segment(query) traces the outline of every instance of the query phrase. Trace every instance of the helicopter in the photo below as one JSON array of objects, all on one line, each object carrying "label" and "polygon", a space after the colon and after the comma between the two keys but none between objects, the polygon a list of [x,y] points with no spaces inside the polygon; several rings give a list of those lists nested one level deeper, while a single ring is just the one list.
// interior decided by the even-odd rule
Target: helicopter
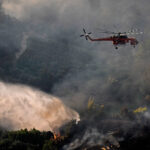
[{"label": "helicopter", "polygon": [[143,32],[140,32],[138,29],[129,31],[127,32],[117,32],[105,31],[107,30],[100,32],[103,33],[107,34],[111,34],[113,35],[109,37],[99,38],[91,38],[90,34],[92,34],[91,32],[87,33],[85,29],[83,27],[83,34],[79,36],[81,37],[85,37],[86,40],[95,41],[112,41],[115,48],[116,49],[118,49],[118,46],[121,45],[127,45],[125,44],[130,43],[130,45],[132,45],[135,49],[135,46],[139,43],[137,39],[134,37],[128,37],[129,34],[143,34]]}]

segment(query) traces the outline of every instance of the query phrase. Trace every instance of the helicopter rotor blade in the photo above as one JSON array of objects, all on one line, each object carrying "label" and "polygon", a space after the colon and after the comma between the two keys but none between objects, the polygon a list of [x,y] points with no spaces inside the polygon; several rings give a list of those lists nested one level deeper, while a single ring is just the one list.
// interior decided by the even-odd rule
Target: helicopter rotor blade
[{"label": "helicopter rotor blade", "polygon": [[80,35],[80,37],[83,37],[85,35]]},{"label": "helicopter rotor blade", "polygon": [[125,34],[130,35],[128,34],[134,35],[134,34],[138,35],[139,34],[143,34],[143,32],[142,32],[137,28],[133,29],[135,28],[130,28],[132,29],[126,32],[114,32],[100,28],[95,28],[101,32],[99,33],[112,34],[118,34],[116,35],[121,34]]},{"label": "helicopter rotor blade", "polygon": [[108,31],[104,31],[99,33],[111,34],[119,34],[117,33]]},{"label": "helicopter rotor blade", "polygon": [[118,34],[118,33],[111,31],[99,28],[96,29],[101,31],[100,32],[100,33],[113,34]]},{"label": "helicopter rotor blade", "polygon": [[85,37],[86,40],[88,40],[88,35],[93,34],[91,32],[87,33],[86,32],[86,31],[83,27],[83,34],[80,35],[80,37]]},{"label": "helicopter rotor blade", "polygon": [[99,33],[111,34],[113,33],[104,32],[101,32]]},{"label": "helicopter rotor blade", "polygon": [[128,32],[125,34],[130,35],[136,35],[143,34],[143,32]]},{"label": "helicopter rotor blade", "polygon": [[143,34],[143,32],[136,28],[134,29],[132,29],[127,32],[128,36],[129,34],[134,35],[137,34],[135,35],[142,34]]},{"label": "helicopter rotor blade", "polygon": [[83,31],[86,35],[86,32],[84,28],[83,27]]}]

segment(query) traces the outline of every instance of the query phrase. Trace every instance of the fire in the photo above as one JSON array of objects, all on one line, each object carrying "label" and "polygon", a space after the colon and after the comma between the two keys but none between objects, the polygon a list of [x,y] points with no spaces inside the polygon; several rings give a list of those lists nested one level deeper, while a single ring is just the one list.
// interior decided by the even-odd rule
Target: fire
[{"label": "fire", "polygon": [[54,131],[53,136],[54,136],[54,140],[57,140],[61,138],[61,137],[60,133],[55,133]]},{"label": "fire", "polygon": [[101,150],[110,150],[110,147],[108,146],[104,146],[106,147],[102,147]]},{"label": "fire", "polygon": [[59,132],[57,133],[54,132],[53,135],[53,139],[51,140],[58,141],[60,142],[65,140],[65,136],[61,136],[61,134]]},{"label": "fire", "polygon": [[107,150],[110,150],[110,147],[108,146],[106,146]]}]

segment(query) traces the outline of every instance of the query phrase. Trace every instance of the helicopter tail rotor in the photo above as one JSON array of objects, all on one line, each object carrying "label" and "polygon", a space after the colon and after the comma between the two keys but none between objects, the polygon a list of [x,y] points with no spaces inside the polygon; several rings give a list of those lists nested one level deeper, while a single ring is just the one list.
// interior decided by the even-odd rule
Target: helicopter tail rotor
[{"label": "helicopter tail rotor", "polygon": [[88,40],[88,35],[93,34],[91,32],[87,33],[86,32],[84,28],[83,29],[83,34],[79,36],[81,37],[85,37],[86,40]]}]

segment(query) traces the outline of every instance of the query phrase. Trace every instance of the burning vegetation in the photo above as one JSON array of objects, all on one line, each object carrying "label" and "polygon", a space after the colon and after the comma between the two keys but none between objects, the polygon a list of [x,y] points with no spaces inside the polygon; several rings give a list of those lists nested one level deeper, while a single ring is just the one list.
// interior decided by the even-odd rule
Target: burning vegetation
[{"label": "burning vegetation", "polygon": [[150,138],[150,129],[149,125],[150,123],[148,118],[147,120],[148,107],[146,106],[142,106],[132,109],[134,108],[129,108],[125,107],[120,109],[117,113],[112,115],[108,115],[107,106],[107,105],[100,104],[100,105],[95,103],[94,97],[90,97],[87,105],[87,109],[85,113],[83,113],[81,117],[81,121],[76,126],[76,124],[72,122],[62,127],[60,131],[64,136],[66,133],[66,142],[63,146],[63,150],[117,150],[144,149],[148,150],[150,146],[148,142]]},{"label": "burning vegetation", "polygon": [[[101,0],[85,0],[81,1],[53,0],[46,0],[42,1],[38,0],[13,0],[0,0],[0,80],[4,82],[0,82],[0,150],[101,150],[150,150],[150,110],[149,112],[150,104],[150,50],[150,32],[149,6],[150,1],[141,1],[133,0],[133,2],[128,0],[115,3],[111,1]],[[139,46],[134,49],[128,47],[120,47],[120,51],[115,51],[108,45],[95,43],[94,45],[79,40],[81,26],[85,25],[89,28],[103,27],[107,30],[112,29],[114,22],[118,26],[117,30],[124,31],[130,27],[140,28],[145,30],[145,35],[139,39]],[[29,85],[62,98],[64,103],[52,97],[35,90],[31,90],[22,86],[17,87],[6,85],[5,82],[9,83]],[[80,118],[77,112],[64,105],[65,103],[79,112]],[[60,128],[59,134],[52,132],[56,129]],[[81,116],[81,121],[77,124],[72,119],[80,120]],[[92,31],[94,34],[99,31]]]},{"label": "burning vegetation", "polygon": [[148,107],[144,106],[143,108],[142,106],[134,109],[130,109],[126,107],[122,108],[116,115],[109,116],[107,110],[107,106],[102,104],[99,105],[95,103],[94,97],[89,99],[86,110],[81,115],[81,120],[77,125],[75,120],[68,123],[61,127],[59,131],[55,132],[51,132],[49,131],[45,132],[41,132],[35,129],[29,130],[26,129],[17,131],[6,131],[2,129],[0,133],[0,150],[15,150],[19,149],[26,150],[28,149],[33,150],[127,150],[140,149],[149,150],[150,146],[149,142],[150,136],[150,129],[149,125],[150,123],[148,118],[147,120],[148,112]]}]

